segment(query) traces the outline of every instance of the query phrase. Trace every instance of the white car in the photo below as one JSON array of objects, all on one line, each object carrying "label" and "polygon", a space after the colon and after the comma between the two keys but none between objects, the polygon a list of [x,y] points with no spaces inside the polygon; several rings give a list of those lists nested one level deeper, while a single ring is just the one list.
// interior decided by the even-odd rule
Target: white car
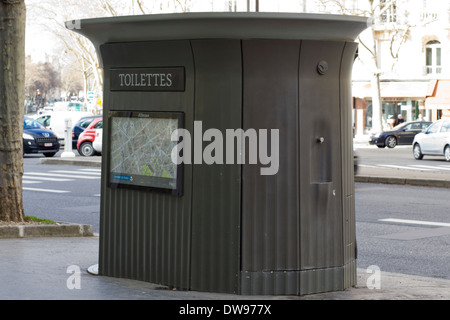
[{"label": "white car", "polygon": [[101,153],[102,151],[102,129],[97,129],[96,131],[96,135],[94,140],[92,144],[93,147],[96,152]]},{"label": "white car", "polygon": [[36,118],[37,123],[38,122],[46,128],[53,131],[58,137],[60,143],[65,144],[65,134],[66,126],[65,119],[71,119],[72,124],[71,129],[73,125],[75,125],[80,118],[93,115],[89,112],[73,111],[53,111],[55,112],[43,114]]},{"label": "white car", "polygon": [[446,161],[450,161],[450,118],[443,118],[431,124],[426,130],[416,135],[413,142],[413,154],[415,159],[420,160],[422,159],[424,155],[444,156]]}]

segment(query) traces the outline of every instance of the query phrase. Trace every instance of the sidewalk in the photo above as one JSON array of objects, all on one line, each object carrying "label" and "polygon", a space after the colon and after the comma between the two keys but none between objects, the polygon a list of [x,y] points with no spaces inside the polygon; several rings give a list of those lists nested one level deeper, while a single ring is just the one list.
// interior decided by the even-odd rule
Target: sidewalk
[{"label": "sidewalk", "polygon": [[379,168],[359,167],[357,175],[355,177],[355,182],[391,184],[420,186],[429,187],[435,187],[450,188],[450,173],[417,171],[388,168]]},{"label": "sidewalk", "polygon": [[[358,269],[356,286],[343,291],[316,294],[304,296],[248,296],[190,291],[171,291],[159,285],[134,280],[113,278],[89,274],[87,269],[98,263],[99,240],[97,236],[81,237],[0,239],[0,299],[81,300],[276,300],[444,300],[450,300],[450,280],[409,275],[381,272],[380,288],[369,289],[367,283],[372,274],[363,269]],[[361,168],[354,181],[362,182],[411,184],[433,186],[446,186],[450,178],[450,174],[446,175],[390,169]],[[77,159],[63,159],[58,162],[76,165],[100,165],[101,156]],[[69,289],[77,283],[79,288]],[[43,159],[42,163],[48,163],[48,159]],[[75,276],[80,281],[74,282]],[[50,160],[58,161],[58,157]],[[73,273],[79,269],[79,274]]]},{"label": "sidewalk", "polygon": [[[435,300],[450,300],[450,280],[381,272],[380,281],[380,289],[371,289],[367,288],[367,282],[371,274],[364,269],[358,269],[358,281],[357,286],[341,291],[300,296],[246,296],[227,294],[190,291],[177,291],[169,290],[159,285],[127,279],[122,279],[93,275],[87,272],[88,268],[97,264],[99,243],[98,237],[78,237],[74,238],[37,238],[15,239],[0,239],[0,300],[55,300],[113,300],[117,299],[136,300],[267,300]],[[79,267],[79,288],[68,288],[76,286],[75,273]]]}]

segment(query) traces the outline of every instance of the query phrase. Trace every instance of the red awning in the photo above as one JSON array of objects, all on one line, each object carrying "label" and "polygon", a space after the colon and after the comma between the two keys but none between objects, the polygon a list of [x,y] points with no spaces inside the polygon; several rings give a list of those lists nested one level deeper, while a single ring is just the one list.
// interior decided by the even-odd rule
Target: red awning
[{"label": "red awning", "polygon": [[[416,99],[425,99],[428,91],[429,82],[423,81],[391,81],[387,82],[381,82],[380,85],[381,93],[381,97],[385,99],[393,98]],[[352,83],[353,96],[361,98],[368,98],[372,97],[371,84],[368,82],[356,82],[356,81]]]},{"label": "red awning", "polygon": [[430,81],[430,85],[427,91],[427,97],[425,101],[425,105],[426,109],[450,109],[450,80],[434,80]]}]

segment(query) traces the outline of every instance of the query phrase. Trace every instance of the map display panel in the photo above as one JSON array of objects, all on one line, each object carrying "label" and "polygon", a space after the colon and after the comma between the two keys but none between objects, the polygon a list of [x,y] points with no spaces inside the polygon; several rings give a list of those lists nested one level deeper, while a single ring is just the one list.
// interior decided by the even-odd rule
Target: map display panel
[{"label": "map display panel", "polygon": [[110,112],[110,144],[109,181],[112,186],[154,188],[172,192],[176,194],[180,193],[180,166],[172,162],[171,155],[173,148],[177,146],[178,141],[171,141],[172,132],[180,127],[183,118],[181,113],[136,112]]}]

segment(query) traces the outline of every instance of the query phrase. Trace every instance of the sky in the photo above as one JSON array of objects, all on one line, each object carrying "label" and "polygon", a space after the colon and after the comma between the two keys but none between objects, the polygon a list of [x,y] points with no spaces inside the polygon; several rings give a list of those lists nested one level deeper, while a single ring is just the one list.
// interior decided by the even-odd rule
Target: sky
[{"label": "sky", "polygon": [[[25,0],[27,7],[26,43],[25,45],[26,55],[30,55],[35,62],[44,61],[46,54],[54,55],[58,55],[55,37],[43,28],[41,24],[45,25],[46,21],[36,14],[35,6],[40,4],[41,0]],[[259,0],[260,11],[285,12],[299,12],[301,9],[300,0],[284,0],[280,1],[268,0]],[[226,9],[225,0],[192,0],[192,11],[210,11],[213,9],[216,11],[222,11]],[[238,0],[237,11],[247,11],[247,0]],[[66,0],[53,0],[54,6],[62,6]],[[254,10],[255,4],[255,0],[250,0],[250,7]],[[151,3],[153,0],[144,0],[144,2]],[[167,0],[167,4],[172,1]],[[75,15],[74,18],[80,18]],[[84,0],[79,3],[87,1]]]}]

